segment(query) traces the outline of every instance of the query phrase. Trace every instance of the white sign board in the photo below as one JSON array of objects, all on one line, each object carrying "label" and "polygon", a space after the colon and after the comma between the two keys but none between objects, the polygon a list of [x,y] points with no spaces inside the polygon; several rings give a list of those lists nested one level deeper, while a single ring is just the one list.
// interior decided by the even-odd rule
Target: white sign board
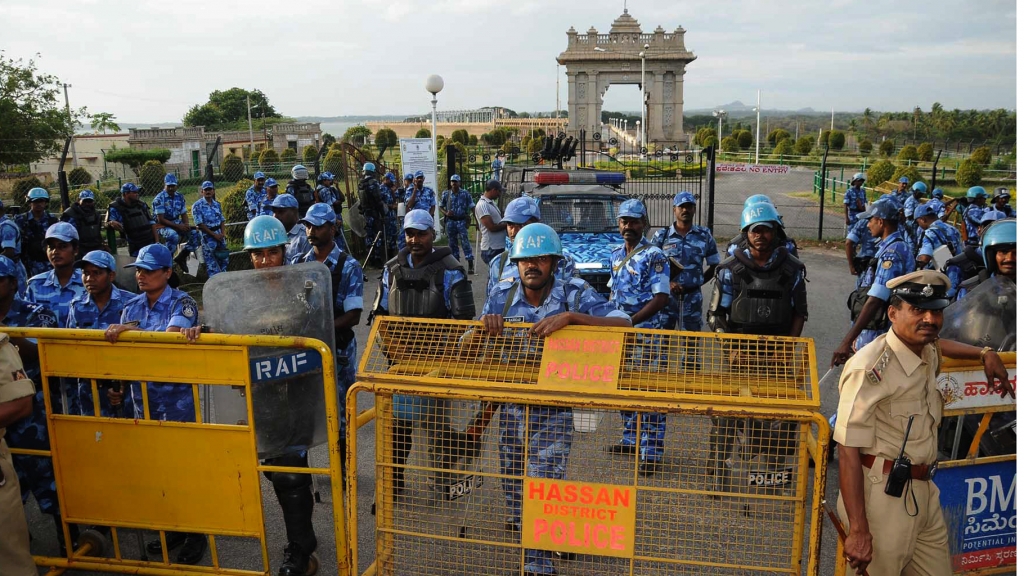
[{"label": "white sign board", "polygon": [[[440,195],[437,185],[437,179],[436,158],[434,149],[435,143],[432,138],[402,138],[400,144],[402,165],[404,173],[414,173],[422,170],[424,174],[424,186],[432,189],[435,193],[435,202],[439,203]],[[435,209],[435,228],[440,234],[440,222],[437,209]]]},{"label": "white sign board", "polygon": [[[944,401],[944,409],[981,408],[1015,404],[1015,400],[1009,394],[1004,398],[997,393],[989,389],[986,377],[982,370],[960,370],[956,371],[944,371],[937,376],[937,384]],[[1008,372],[1011,385],[1016,395],[1016,369],[1011,367]]]}]

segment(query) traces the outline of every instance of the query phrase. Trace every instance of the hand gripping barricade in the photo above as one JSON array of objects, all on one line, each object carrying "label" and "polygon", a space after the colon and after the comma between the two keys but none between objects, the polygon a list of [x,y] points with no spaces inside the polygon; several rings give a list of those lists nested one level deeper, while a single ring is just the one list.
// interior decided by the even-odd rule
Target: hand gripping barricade
[{"label": "hand gripping barricade", "polygon": [[[204,318],[214,333],[300,336],[320,340],[333,350],[335,342],[333,319],[331,273],[319,261],[267,269],[243,271],[215,276],[206,283],[203,290]],[[261,348],[250,353],[254,418],[260,458],[273,458],[323,444],[327,439],[324,403],[324,381],[334,382],[334,374],[325,375],[321,369],[321,360],[312,350],[289,348]],[[248,404],[243,389],[216,386],[211,392],[214,422],[228,424],[245,423]]]},{"label": "hand gripping barricade", "polygon": [[[361,549],[350,531],[353,567],[359,565],[359,554],[372,557],[366,574],[504,574],[545,573],[603,575],[662,573],[818,573],[824,466],[810,467],[811,459],[822,461],[828,438],[828,422],[820,415],[813,342],[808,339],[615,328],[567,327],[544,339],[529,335],[529,326],[508,318],[501,336],[487,336],[480,322],[377,317],[345,406],[349,422],[375,421],[375,549]],[[608,449],[622,438],[621,409],[667,414],[664,458],[652,471],[642,466],[638,452]],[[442,400],[457,407],[443,415],[425,414],[441,422],[417,426],[409,439],[396,434],[397,397],[410,394]],[[370,487],[357,483],[358,433],[347,436],[349,499]],[[732,421],[730,450],[713,454],[712,419]],[[374,395],[375,409],[359,414],[355,404],[360,392]],[[411,443],[408,459],[395,460],[396,446]],[[348,509],[349,525],[356,526],[356,510]],[[396,481],[396,468],[404,470],[401,486]],[[636,438],[653,431],[637,429]]]},{"label": "hand gripping barricade", "polygon": [[[33,556],[37,565],[52,568],[51,575],[74,570],[157,576],[190,575],[270,576],[273,572],[269,558],[260,473],[330,475],[338,574],[350,574],[343,508],[337,393],[333,378],[323,379],[319,393],[325,415],[329,468],[260,464],[257,443],[254,385],[258,386],[253,375],[268,353],[262,350],[308,352],[321,374],[334,374],[334,351],[318,339],[293,337],[203,334],[200,341],[189,345],[182,334],[134,331],[122,333],[117,344],[109,344],[100,330],[33,329],[5,328],[12,339],[25,338],[36,340],[50,443],[49,450],[11,450],[26,456],[52,459],[62,522],[57,527],[71,543],[72,526],[100,528],[84,531],[64,557]],[[114,380],[137,383],[142,419],[64,414],[56,402],[67,404],[67,394],[50,394],[70,379],[90,387],[94,414],[100,414],[100,397]],[[191,389],[195,407],[195,421],[173,422],[155,419],[157,404],[150,405],[149,386],[155,383],[179,383]],[[220,424],[204,420],[200,392],[200,386],[243,390],[246,401],[244,422]],[[197,566],[179,565],[167,550],[167,534],[172,531],[206,535],[209,551]],[[163,553],[150,557],[140,536],[143,530],[160,539]]]}]

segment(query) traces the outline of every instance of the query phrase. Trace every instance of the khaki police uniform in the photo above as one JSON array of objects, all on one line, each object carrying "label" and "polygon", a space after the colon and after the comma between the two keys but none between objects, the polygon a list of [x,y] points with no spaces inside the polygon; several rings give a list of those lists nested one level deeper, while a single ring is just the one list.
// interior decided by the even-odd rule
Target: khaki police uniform
[{"label": "khaki police uniform", "polygon": [[[908,348],[891,329],[859,350],[846,364],[840,382],[840,396],[834,439],[842,446],[860,448],[864,486],[864,497],[868,528],[872,536],[872,559],[867,569],[872,576],[911,574],[940,575],[952,573],[947,531],[939,500],[939,491],[926,470],[937,460],[937,435],[944,405],[935,380],[941,368],[941,354],[936,344],[925,345],[920,357]],[[914,418],[905,453],[914,468],[903,497],[891,497],[884,492],[891,461],[898,458],[910,415]],[[925,289],[925,296],[944,297],[934,276],[945,277],[933,271],[919,271],[891,280],[888,287],[896,288],[907,282],[935,282],[935,289]],[[838,503],[840,519],[850,526],[841,494]],[[848,566],[847,574],[852,576],[856,572]]]},{"label": "khaki police uniform", "polygon": [[[4,438],[5,428],[0,428],[0,574],[7,576],[37,576],[38,572],[30,553],[29,533],[21,498],[18,479],[12,463],[12,458]],[[10,342],[6,334],[0,334],[0,404],[35,395],[35,385],[25,374],[18,352]]]}]

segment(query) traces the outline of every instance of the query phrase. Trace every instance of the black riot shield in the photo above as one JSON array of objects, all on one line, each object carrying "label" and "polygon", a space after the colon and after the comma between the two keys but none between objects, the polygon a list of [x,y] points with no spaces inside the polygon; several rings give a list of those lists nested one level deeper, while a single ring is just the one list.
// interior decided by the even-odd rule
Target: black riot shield
[{"label": "black riot shield", "polygon": [[982,282],[963,298],[946,308],[944,314],[944,322],[940,337],[978,346],[989,346],[998,351],[1008,351],[1015,350],[1016,334],[1016,285],[1011,279],[997,274]]},{"label": "black riot shield", "polygon": [[[334,338],[331,276],[327,267],[317,261],[267,269],[233,272],[216,275],[205,284],[203,294],[204,316],[212,331],[216,333],[307,337],[323,341],[329,350],[335,350]],[[269,458],[291,453],[324,443],[327,439],[324,388],[325,382],[320,355],[312,349],[252,347],[250,351],[249,364],[253,395],[252,402],[259,457]],[[243,390],[223,386],[212,386],[213,422],[233,424],[248,418]],[[335,376],[329,373],[325,378],[333,387]]]}]

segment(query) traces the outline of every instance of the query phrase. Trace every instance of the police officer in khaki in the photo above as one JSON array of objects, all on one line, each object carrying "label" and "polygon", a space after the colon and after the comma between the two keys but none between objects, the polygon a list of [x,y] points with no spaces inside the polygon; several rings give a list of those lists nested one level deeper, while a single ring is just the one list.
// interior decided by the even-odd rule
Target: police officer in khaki
[{"label": "police officer in khaki", "polygon": [[0,333],[0,574],[7,576],[37,576],[38,572],[30,552],[29,533],[21,498],[18,479],[13,467],[11,455],[4,438],[6,427],[30,415],[32,410],[35,385],[26,375],[19,355],[6,334]]},{"label": "police officer in khaki", "polygon": [[[889,280],[885,285],[891,292],[887,313],[892,328],[859,350],[846,364],[840,382],[840,397],[834,437],[838,443],[840,484],[839,515],[848,528],[844,554],[849,566],[847,574],[864,574],[867,569],[872,576],[883,576],[919,574],[932,576],[952,573],[946,526],[939,502],[939,491],[931,480],[937,456],[937,435],[944,405],[935,380],[943,357],[957,359],[979,359],[983,364],[990,388],[1003,395],[1012,392],[1005,366],[991,348],[979,348],[949,340],[939,339],[949,282],[946,276],[933,270],[921,270]],[[893,470],[912,415],[912,422],[904,455],[910,461],[904,486],[888,480],[904,476]]]}]

